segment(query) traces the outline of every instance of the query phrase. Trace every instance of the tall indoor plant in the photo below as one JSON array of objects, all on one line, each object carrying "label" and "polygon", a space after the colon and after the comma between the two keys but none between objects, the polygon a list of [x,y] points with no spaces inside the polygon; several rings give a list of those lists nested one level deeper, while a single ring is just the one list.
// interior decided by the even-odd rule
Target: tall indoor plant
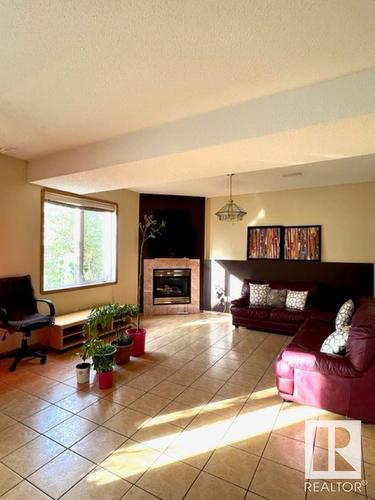
[{"label": "tall indoor plant", "polygon": [[138,261],[138,275],[137,298],[137,307],[138,311],[137,316],[137,327],[128,329],[128,333],[132,338],[134,342],[132,353],[135,356],[139,356],[145,353],[145,339],[146,331],[144,328],[140,328],[140,316],[141,296],[143,272],[143,266],[144,246],[147,240],[161,236],[163,230],[166,225],[165,221],[159,221],[155,219],[153,215],[149,215],[145,214],[143,222],[139,222],[140,239]]},{"label": "tall indoor plant", "polygon": [[138,315],[138,309],[132,305],[128,304],[121,304],[123,305],[113,304],[113,323],[116,333],[116,339],[111,344],[115,346],[117,349],[115,356],[115,361],[117,365],[121,365],[130,361],[130,356],[134,342],[127,332],[127,329],[134,325],[132,320]]}]

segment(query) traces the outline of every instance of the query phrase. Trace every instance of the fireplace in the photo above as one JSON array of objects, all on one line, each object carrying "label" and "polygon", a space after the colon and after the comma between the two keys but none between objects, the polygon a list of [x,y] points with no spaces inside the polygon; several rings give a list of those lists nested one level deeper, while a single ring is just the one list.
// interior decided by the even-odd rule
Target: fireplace
[{"label": "fireplace", "polygon": [[153,269],[153,304],[156,305],[181,304],[191,304],[191,269],[187,268],[177,269],[169,268],[171,269]]}]

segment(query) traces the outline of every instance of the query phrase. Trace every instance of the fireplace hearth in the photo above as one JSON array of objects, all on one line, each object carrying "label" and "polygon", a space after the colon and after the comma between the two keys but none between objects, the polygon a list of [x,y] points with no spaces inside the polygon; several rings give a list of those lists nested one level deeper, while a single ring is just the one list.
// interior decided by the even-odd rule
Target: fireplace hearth
[{"label": "fireplace hearth", "polygon": [[169,269],[153,269],[153,304],[156,305],[183,304],[191,304],[191,268],[173,269],[167,268]]}]

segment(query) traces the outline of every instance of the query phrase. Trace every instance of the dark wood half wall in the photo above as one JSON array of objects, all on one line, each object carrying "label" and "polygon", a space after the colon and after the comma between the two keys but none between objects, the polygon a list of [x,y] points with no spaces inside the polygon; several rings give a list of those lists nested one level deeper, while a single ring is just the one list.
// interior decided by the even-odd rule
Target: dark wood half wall
[{"label": "dark wood half wall", "polygon": [[[354,300],[363,295],[373,296],[374,288],[374,264],[360,263],[303,262],[299,261],[248,261],[226,260],[214,260],[224,269],[226,289],[229,285],[231,275],[241,280],[246,278],[264,282],[273,281],[312,282],[319,284],[320,308],[330,310],[335,310],[346,300],[350,298]],[[211,276],[212,261],[205,261],[204,270],[204,289],[203,306],[205,310],[211,310],[213,306],[211,302],[212,289],[215,285]],[[228,288],[224,295],[230,294]]]}]

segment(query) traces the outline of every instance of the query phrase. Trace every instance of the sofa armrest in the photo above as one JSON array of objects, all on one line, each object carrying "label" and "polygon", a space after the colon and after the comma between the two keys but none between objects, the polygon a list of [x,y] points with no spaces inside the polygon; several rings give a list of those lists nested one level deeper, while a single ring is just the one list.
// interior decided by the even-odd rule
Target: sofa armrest
[{"label": "sofa armrest", "polygon": [[52,301],[47,299],[36,299],[35,298],[36,302],[40,302],[45,303],[47,304],[49,308],[50,316],[55,317],[55,309],[54,305]]},{"label": "sofa armrest", "polygon": [[249,305],[249,301],[247,297],[242,297],[231,301],[231,305],[233,306],[240,307],[244,307]]},{"label": "sofa armrest", "polygon": [[302,370],[319,372],[326,375],[334,375],[344,377],[356,377],[362,375],[352,365],[349,360],[345,357],[317,352],[311,352],[295,349],[291,350],[287,348],[282,354],[282,358],[285,363],[294,368]]},{"label": "sofa armrest", "polygon": [[8,315],[6,309],[2,308],[0,308],[0,326],[5,329],[7,328],[8,324]]}]

